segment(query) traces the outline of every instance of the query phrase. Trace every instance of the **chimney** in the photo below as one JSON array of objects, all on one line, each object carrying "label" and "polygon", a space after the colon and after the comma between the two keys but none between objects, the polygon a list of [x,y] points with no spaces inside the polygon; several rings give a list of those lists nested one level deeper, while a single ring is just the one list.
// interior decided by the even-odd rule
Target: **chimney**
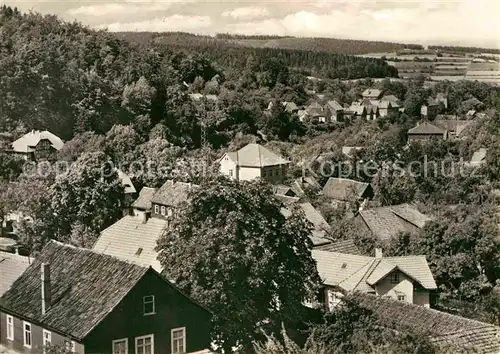
[{"label": "chimney", "polygon": [[51,295],[50,272],[50,265],[47,263],[42,263],[41,266],[41,284],[42,306],[42,316],[43,314],[44,316],[51,304]]},{"label": "chimney", "polygon": [[383,256],[383,252],[381,248],[375,248],[375,258],[382,258]]}]

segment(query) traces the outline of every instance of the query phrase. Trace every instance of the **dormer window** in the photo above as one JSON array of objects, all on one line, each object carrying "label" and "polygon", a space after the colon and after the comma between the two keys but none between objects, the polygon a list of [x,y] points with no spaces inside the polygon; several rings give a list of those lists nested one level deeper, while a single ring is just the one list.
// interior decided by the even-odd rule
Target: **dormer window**
[{"label": "dormer window", "polygon": [[160,206],[156,205],[155,204],[154,209],[155,214],[159,214],[159,207]]},{"label": "dormer window", "polygon": [[398,272],[395,272],[391,273],[391,282],[392,284],[396,284],[400,282],[400,273]]},{"label": "dormer window", "polygon": [[155,299],[154,295],[150,295],[148,296],[144,296],[143,299],[143,313],[146,317],[146,315],[151,315],[155,314]]}]

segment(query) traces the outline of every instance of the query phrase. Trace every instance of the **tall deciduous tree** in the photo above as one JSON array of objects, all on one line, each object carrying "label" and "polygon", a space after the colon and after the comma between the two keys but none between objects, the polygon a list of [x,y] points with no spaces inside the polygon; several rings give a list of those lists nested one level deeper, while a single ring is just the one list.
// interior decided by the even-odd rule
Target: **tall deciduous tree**
[{"label": "tall deciduous tree", "polygon": [[205,181],[192,194],[189,202],[176,216],[158,243],[159,259],[167,276],[175,281],[181,288],[214,312],[214,341],[228,351],[233,346],[239,344],[245,346],[250,344],[259,322],[267,320],[279,325],[282,321],[300,318],[303,299],[313,294],[319,280],[310,251],[312,245],[310,240],[311,226],[299,212],[295,211],[287,220],[281,212],[282,204],[273,198],[271,189],[260,181],[239,183],[222,177],[216,177]]},{"label": "tall deciduous tree", "polygon": [[[116,172],[110,168],[108,156],[101,152],[84,154],[71,166],[68,172],[57,177],[52,189],[51,205],[54,212],[53,220],[56,225],[56,239],[67,240],[78,231],[84,230],[90,234],[95,235],[118,219],[121,215],[124,197],[124,190]],[[91,244],[90,240],[86,245]]]}]

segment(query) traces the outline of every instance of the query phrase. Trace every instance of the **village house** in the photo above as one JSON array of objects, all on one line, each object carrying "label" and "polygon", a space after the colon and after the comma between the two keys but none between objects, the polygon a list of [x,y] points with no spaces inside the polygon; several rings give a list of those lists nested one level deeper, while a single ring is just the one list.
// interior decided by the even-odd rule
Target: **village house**
[{"label": "village house", "polygon": [[359,102],[352,102],[352,103],[348,109],[347,112],[348,115],[354,118],[361,118],[365,119],[367,116],[367,110],[365,106]]},{"label": "village house", "polygon": [[446,140],[448,136],[448,132],[444,129],[426,121],[426,122],[421,123],[416,126],[408,131],[408,141],[409,143],[417,141],[429,140],[434,138],[439,139]]},{"label": "village house", "polygon": [[472,353],[495,354],[500,353],[500,327],[495,325],[455,315],[430,308],[379,296],[359,293],[355,295],[359,306],[373,312],[377,317],[381,326],[395,331],[412,334],[419,333],[424,333],[429,336],[430,342],[441,348],[443,353]]},{"label": "village house", "polygon": [[258,144],[249,144],[235,152],[229,152],[224,154],[218,161],[220,165],[220,173],[227,176],[232,179],[241,180],[252,180],[256,178],[261,178],[273,183],[280,183],[284,180],[288,166],[291,162],[283,158],[272,152],[266,148]]},{"label": "village house", "polygon": [[331,100],[327,102],[325,107],[327,112],[327,118],[328,118],[330,122],[340,122],[344,120],[343,118],[343,114],[344,110],[343,108],[338,102],[334,100]]},{"label": "village house", "polygon": [[376,249],[375,257],[364,256],[313,249],[312,256],[316,262],[318,271],[324,286],[320,297],[326,309],[332,310],[340,301],[345,294],[358,291],[364,293],[374,294],[380,296],[390,297],[396,300],[423,306],[430,307],[430,293],[438,288],[437,287],[425,256],[384,257],[381,249]]},{"label": "village house", "polygon": [[435,100],[432,98],[428,98],[427,103],[427,104],[422,105],[420,111],[422,117],[426,119],[432,120],[435,119],[439,112],[440,108],[440,103]]},{"label": "village house", "polygon": [[459,139],[463,137],[462,133],[472,124],[472,121],[455,119],[449,119],[441,118],[444,116],[438,115],[432,124],[445,130],[448,132],[448,138],[453,139]]},{"label": "village house", "polygon": [[321,186],[315,178],[310,176],[305,176],[307,177],[302,177],[295,179],[291,186],[291,190],[296,194],[294,195],[301,197],[305,195],[307,189],[314,191],[320,192],[322,188]]},{"label": "village house", "polygon": [[131,215],[142,216],[147,213],[151,214],[152,208],[152,199],[157,190],[156,188],[147,187],[143,187],[139,193],[138,198],[132,203],[131,208]]},{"label": "village house", "polygon": [[61,150],[65,143],[58,137],[49,131],[43,131],[33,130],[13,142],[10,152],[23,157],[24,159],[33,161],[50,160],[55,160],[57,157],[57,153]]},{"label": "village house", "polygon": [[313,101],[310,105],[305,108],[307,114],[307,118],[311,121],[314,122],[318,122],[325,123],[328,112],[327,111],[321,104],[316,101]]},{"label": "village house", "polygon": [[377,100],[380,99],[383,93],[383,91],[376,89],[375,89],[370,88],[363,91],[362,95],[363,99],[373,100]]},{"label": "village house", "polygon": [[168,180],[155,192],[151,200],[152,208],[151,217],[166,219],[170,217],[188,200],[188,194],[198,188],[198,185],[190,183]]},{"label": "village house", "polygon": [[118,178],[121,182],[121,184],[124,188],[124,192],[125,196],[124,200],[123,215],[128,215],[131,211],[131,205],[134,201],[136,197],[137,192],[130,177],[126,173],[119,169],[114,168],[118,175]]},{"label": "village house", "polygon": [[0,273],[1,277],[0,286],[0,296],[2,296],[22,274],[35,259],[28,257],[19,255],[19,254],[0,251]]},{"label": "village house", "polygon": [[331,199],[334,204],[343,203],[358,203],[362,205],[372,198],[374,194],[371,185],[368,183],[342,178],[336,178],[330,177],[323,188],[323,195],[326,197]]},{"label": "village house", "polygon": [[416,232],[422,229],[427,223],[431,221],[431,218],[421,213],[414,207],[408,204],[403,204],[399,205],[387,206],[360,210],[354,215],[353,222],[359,232],[368,232],[380,240],[388,240],[396,236],[402,232]]},{"label": "village house", "polygon": [[149,267],[143,267],[86,249],[78,248],[51,241],[43,249],[37,258],[3,295],[0,302],[0,343],[6,347],[20,353],[41,353],[46,345],[60,345],[75,353],[159,353],[182,354],[205,350],[210,344],[211,316],[210,312],[183,294],[162,275]]},{"label": "village house", "polygon": [[486,158],[488,149],[484,148],[481,148],[476,151],[473,154],[469,163],[469,166],[473,167],[477,167],[482,165],[486,162]]}]

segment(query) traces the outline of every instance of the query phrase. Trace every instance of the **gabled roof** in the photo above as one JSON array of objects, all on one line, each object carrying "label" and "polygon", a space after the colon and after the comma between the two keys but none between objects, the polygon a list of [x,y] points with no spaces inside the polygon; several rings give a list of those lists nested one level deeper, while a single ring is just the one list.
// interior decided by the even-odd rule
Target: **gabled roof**
[{"label": "gabled roof", "polygon": [[325,114],[325,110],[323,106],[322,106],[316,101],[315,101],[310,104],[310,105],[306,107],[306,112],[307,110],[308,115],[315,117],[319,116],[323,116]]},{"label": "gabled roof", "polygon": [[35,147],[41,140],[48,139],[53,147],[57,150],[61,150],[65,143],[58,137],[54,134],[48,131],[42,131],[34,130],[24,135],[12,143],[12,147],[13,151],[21,153],[33,152]]},{"label": "gabled roof", "polygon": [[347,201],[351,194],[358,199],[362,197],[366,190],[369,188],[370,184],[349,179],[340,178],[336,178],[330,177],[327,182],[323,188],[323,194],[328,197],[337,200],[343,201]]},{"label": "gabled roof", "polygon": [[136,190],[132,182],[130,177],[121,170],[115,168],[116,171],[118,175],[118,177],[121,181],[121,183],[124,188],[125,195],[126,194],[132,194],[136,193]]},{"label": "gabled roof", "polygon": [[295,179],[291,186],[292,191],[297,195],[301,196],[305,193],[304,189],[305,187],[309,187],[317,189],[318,191],[321,190],[321,186],[315,178],[313,177],[307,176],[309,177],[304,177]]},{"label": "gabled roof", "polygon": [[362,96],[365,97],[380,97],[380,96],[382,93],[382,91],[378,89],[372,89],[370,88],[363,91]]},{"label": "gabled roof", "polygon": [[420,124],[419,124],[415,127],[409,130],[407,134],[438,135],[444,135],[447,131],[439,127],[428,122],[424,122]]},{"label": "gabled roof", "polygon": [[298,106],[293,102],[285,102],[287,101],[283,102],[282,103],[285,108],[285,111],[290,112],[292,112],[298,110]]},{"label": "gabled roof", "polygon": [[335,100],[330,100],[332,101],[328,101],[326,105],[327,107],[328,108],[333,111],[343,111],[343,107]]},{"label": "gabled roof", "polygon": [[372,292],[374,286],[393,271],[397,269],[418,283],[424,288],[429,290],[436,289],[437,287],[427,262],[425,256],[391,257],[386,257],[380,258],[333,252],[323,250],[313,249],[311,254],[317,263],[318,272],[325,284],[329,286],[337,286],[346,291],[355,291]]},{"label": "gabled roof", "polygon": [[363,105],[357,102],[353,102],[349,109],[351,111],[355,114],[358,115],[363,115],[366,111],[366,107]]},{"label": "gabled roof", "polygon": [[140,192],[138,197],[132,205],[133,208],[143,210],[151,210],[152,206],[151,202],[155,193],[156,193],[157,189],[148,187],[143,187]]},{"label": "gabled roof", "polygon": [[272,187],[274,194],[288,196],[295,196],[295,193],[290,186],[283,185],[277,184],[279,185],[273,185]]},{"label": "gabled roof", "polygon": [[500,352],[500,327],[490,324],[458,316],[402,301],[366,294],[357,294],[356,297],[360,306],[373,311],[377,316],[383,326],[399,331],[406,331],[415,334],[419,334],[430,335],[433,343],[439,345],[455,345],[465,349],[463,352],[472,353],[486,353],[495,354]]},{"label": "gabled roof", "polygon": [[[326,231],[330,231],[330,226],[319,212],[309,203],[300,203],[299,206],[304,212],[305,216],[308,221],[312,223],[314,228],[312,232],[312,237],[310,237],[312,241],[314,246],[322,245],[327,244],[331,242],[330,240],[324,238]],[[283,215],[287,218],[291,216],[291,210],[285,207],[281,211]]]},{"label": "gabled roof", "polygon": [[260,167],[273,166],[285,164],[289,164],[291,161],[286,160],[264,147],[258,144],[253,143],[247,145],[236,152],[231,152],[226,154],[229,158],[235,162],[238,166],[249,167]]},{"label": "gabled roof", "polygon": [[416,228],[423,228],[427,222],[431,220],[429,217],[421,213],[415,208],[407,204],[398,205],[359,210],[359,217],[361,217],[373,235],[382,240],[390,239],[395,236],[400,232],[408,232],[412,231],[411,225]]},{"label": "gabled roof", "polygon": [[177,207],[188,200],[188,195],[190,191],[195,189],[200,186],[190,183],[181,182],[169,180],[161,186],[155,193],[151,201],[153,203],[160,204],[168,206]]},{"label": "gabled roof", "polygon": [[329,244],[316,247],[316,249],[325,251],[357,255],[362,255],[361,252],[352,239],[347,239],[349,240],[342,240],[333,242]]},{"label": "gabled roof", "polygon": [[1,276],[0,287],[0,296],[2,296],[28,267],[30,262],[34,262],[32,258],[26,257],[16,254],[9,253],[0,251],[0,272]]},{"label": "gabled roof", "polygon": [[392,95],[386,95],[382,97],[380,101],[383,102],[390,102],[393,108],[394,107],[399,107],[401,104],[401,102],[396,96]]},{"label": "gabled roof", "polygon": [[101,232],[100,236],[93,247],[94,251],[118,258],[122,260],[134,263],[141,266],[151,267],[161,273],[161,266],[157,258],[157,252],[155,251],[156,243],[168,225],[168,221],[164,219],[154,217],[150,218],[144,224],[142,216],[126,216]]},{"label": "gabled roof", "polygon": [[453,119],[440,119],[438,118],[433,122],[435,126],[439,127],[448,131],[453,132],[458,136],[459,136],[466,127],[472,124],[472,121]]},{"label": "gabled roof", "polygon": [[[8,313],[12,313],[36,323],[42,324],[46,328],[62,333],[78,340],[82,340],[88,333],[112,311],[146,273],[150,269],[119,260],[113,257],[97,253],[90,250],[78,248],[51,241],[43,249],[39,256],[15,282],[10,289],[1,298],[0,307]],[[44,316],[41,311],[41,276],[40,267],[42,263],[50,263],[50,268],[52,303]]]}]

